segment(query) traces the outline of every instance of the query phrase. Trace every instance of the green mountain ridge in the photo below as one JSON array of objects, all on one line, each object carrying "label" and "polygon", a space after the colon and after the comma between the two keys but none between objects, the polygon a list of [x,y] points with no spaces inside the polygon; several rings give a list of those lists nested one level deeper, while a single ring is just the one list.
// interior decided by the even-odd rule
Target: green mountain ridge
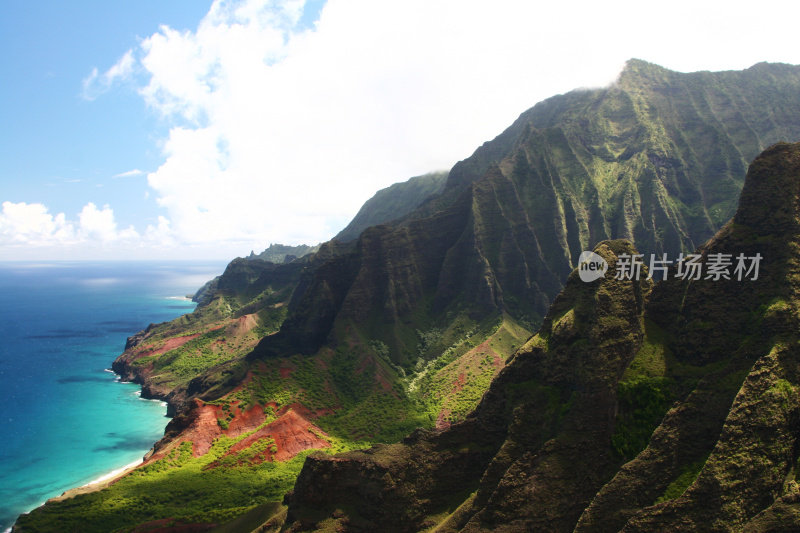
[{"label": "green mountain ridge", "polygon": [[[632,59],[616,84],[604,89],[572,92],[545,100],[524,113],[508,129],[451,169],[442,188],[419,195],[415,184],[399,188],[417,199],[404,205],[413,211],[359,231],[356,241],[331,240],[299,260],[278,264],[256,258],[233,260],[223,275],[198,293],[198,310],[169,323],[154,325],[132,337],[113,369],[125,378],[142,384],[143,396],[166,399],[173,419],[143,467],[102,491],[47,504],[19,520],[16,531],[60,531],[73,526],[85,531],[127,530],[155,519],[198,531],[252,513],[262,517],[292,487],[310,449],[325,447],[331,452],[365,448],[374,443],[396,443],[416,428],[427,428],[406,441],[436,454],[438,466],[420,456],[396,488],[425,494],[413,477],[431,481],[431,496],[388,498],[385,518],[409,528],[437,522],[460,504],[476,512],[490,493],[479,491],[471,503],[458,491],[479,489],[473,482],[502,447],[505,461],[517,461],[518,445],[501,440],[516,430],[528,435],[537,424],[555,436],[563,423],[595,427],[597,438],[606,438],[610,425],[568,414],[571,398],[558,387],[571,371],[562,352],[541,356],[558,376],[551,384],[546,369],[524,371],[547,383],[517,390],[522,396],[546,406],[543,413],[510,431],[506,413],[493,422],[459,422],[491,396],[490,383],[502,383],[506,364],[521,345],[542,342],[542,333],[528,341],[537,327],[563,329],[565,345],[585,353],[588,347],[570,325],[581,308],[592,323],[587,341],[600,339],[606,327],[628,339],[610,352],[620,373],[641,344],[658,354],[658,329],[620,324],[619,305],[599,316],[588,307],[594,296],[571,288],[572,296],[586,302],[572,313],[554,317],[552,309],[567,301],[561,291],[581,252],[609,239],[628,238],[641,253],[687,253],[716,233],[733,214],[749,161],[775,141],[800,138],[800,66],[760,64],[741,72],[681,74]],[[661,381],[631,381],[620,395],[632,400],[621,407],[625,432],[615,436],[616,447],[587,453],[605,466],[591,469],[595,480],[558,515],[568,524],[620,466],[619,454],[632,454],[648,435],[639,422],[663,414],[665,399],[688,392],[694,369],[683,368],[687,376],[667,394]],[[308,528],[333,516],[306,517],[310,487],[301,480],[317,475],[308,465],[291,499],[291,519]],[[367,454],[401,469],[413,446],[391,444]],[[587,368],[571,382],[609,388],[612,381]],[[687,341],[717,333],[700,317],[684,333]],[[424,431],[450,428],[441,435],[459,445],[446,456],[437,455],[444,444]],[[685,478],[709,451],[704,448],[678,463]],[[391,213],[391,195],[375,195],[368,212]],[[612,406],[616,392],[608,390],[585,403]],[[306,464],[350,468],[348,461],[331,463],[316,456]],[[642,414],[634,406],[639,393],[654,398]],[[449,486],[434,481],[460,475],[463,470],[466,482]],[[344,524],[357,530],[360,517],[349,509]],[[497,511],[496,524],[511,523],[511,511]],[[609,258],[628,245],[607,243]],[[504,477],[505,463],[497,463],[492,475]],[[408,507],[404,515],[391,515],[395,504]],[[374,525],[384,519],[374,514],[361,518]],[[197,496],[211,489],[225,497]],[[570,461],[565,450],[552,461]]]},{"label": "green mountain ridge", "polygon": [[279,263],[290,262],[294,260],[314,253],[319,250],[319,244],[312,246],[303,244],[294,246],[272,243],[268,248],[256,255],[252,250],[250,255],[245,259],[257,259],[274,263]]},{"label": "green mountain ridge", "polygon": [[363,205],[350,223],[333,238],[337,240],[348,241],[356,239],[363,231],[369,227],[390,222],[403,217],[416,209],[423,203],[441,192],[445,184],[448,171],[430,173],[412,178],[404,182],[396,183],[379,191]]},{"label": "green mountain ridge", "polygon": [[[294,326],[307,335],[310,321],[324,330],[314,332],[320,344],[331,337],[335,318],[340,323],[351,320],[360,325],[366,315],[383,317],[381,323],[363,333],[386,342],[396,363],[408,362],[417,342],[408,330],[429,327],[436,317],[449,312],[481,317],[504,312],[532,328],[537,326],[582,251],[603,239],[628,238],[644,253],[689,251],[713,235],[732,215],[748,162],[767,146],[782,139],[800,138],[800,101],[796,88],[800,80],[799,67],[760,64],[741,72],[679,74],[636,60],[630,62],[613,87],[592,91],[577,91],[546,100],[522,115],[509,129],[452,168],[443,192],[393,226],[373,228],[361,236],[355,249],[332,261],[352,265],[349,279],[334,267],[316,273],[308,297],[313,303],[310,314],[296,313],[285,329],[289,337]],[[331,320],[320,320],[315,307],[330,309]],[[262,347],[265,353],[280,353],[284,348]],[[320,346],[311,344],[302,352],[311,353]],[[325,272],[336,272],[337,280],[325,276]],[[333,294],[321,287],[340,287]],[[266,346],[279,339],[265,339]],[[319,299],[327,291],[331,298]]]}]

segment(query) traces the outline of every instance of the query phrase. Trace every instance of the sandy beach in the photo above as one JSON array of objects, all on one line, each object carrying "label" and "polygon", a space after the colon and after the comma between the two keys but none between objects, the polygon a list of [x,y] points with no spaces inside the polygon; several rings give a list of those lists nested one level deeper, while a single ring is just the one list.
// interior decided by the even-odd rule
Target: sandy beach
[{"label": "sandy beach", "polygon": [[61,501],[78,495],[96,491],[105,488],[115,481],[142,464],[144,460],[140,460],[114,470],[97,478],[82,486],[67,490],[59,496],[49,499],[48,502],[53,501]]}]

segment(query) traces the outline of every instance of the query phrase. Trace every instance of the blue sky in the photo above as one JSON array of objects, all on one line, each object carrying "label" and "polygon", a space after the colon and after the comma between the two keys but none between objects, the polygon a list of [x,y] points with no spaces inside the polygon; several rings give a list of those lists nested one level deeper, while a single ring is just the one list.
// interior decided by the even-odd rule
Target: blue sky
[{"label": "blue sky", "polygon": [[156,167],[160,160],[156,141],[166,133],[166,124],[155,114],[148,112],[142,99],[132,90],[116,90],[90,102],[82,97],[82,82],[93,66],[112,65],[120,54],[163,24],[182,29],[194,28],[208,10],[209,3],[191,0],[95,2],[21,1],[3,1],[3,15],[0,19],[0,76],[6,81],[0,85],[0,175],[3,201],[22,202],[42,202],[55,212],[74,212],[88,202],[113,205],[119,222],[124,225],[155,219],[158,212],[154,199],[148,202],[130,202],[129,198],[144,197],[144,175],[133,179],[113,179],[114,175],[136,168],[145,169]]},{"label": "blue sky", "polygon": [[770,2],[753,11],[751,2],[672,2],[666,4],[625,1],[548,4],[502,0],[490,3],[465,1],[281,0],[58,1],[4,0],[0,20],[0,192],[0,260],[101,258],[228,258],[264,248],[271,242],[313,243],[332,237],[377,189],[431,170],[445,169],[503,130],[524,110],[548,96],[579,87],[603,86],[613,81],[627,58],[637,57],[681,71],[739,69],[760,61],[800,62],[793,23],[800,11],[794,2]]}]

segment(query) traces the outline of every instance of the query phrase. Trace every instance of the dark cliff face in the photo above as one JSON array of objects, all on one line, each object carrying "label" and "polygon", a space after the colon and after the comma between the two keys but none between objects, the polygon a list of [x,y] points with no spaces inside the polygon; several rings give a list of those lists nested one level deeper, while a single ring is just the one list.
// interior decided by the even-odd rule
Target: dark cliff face
[{"label": "dark cliff face", "polygon": [[[594,249],[611,265],[605,278],[584,284],[574,271],[551,307],[539,333],[520,349],[494,382],[476,410],[465,421],[439,433],[417,432],[401,444],[335,456],[314,455],[308,459],[292,493],[287,496],[289,530],[310,530],[332,522],[347,530],[415,531],[438,524],[438,531],[740,531],[788,531],[800,528],[800,490],[796,481],[800,428],[800,337],[800,145],[779,144],[768,149],[750,167],[738,209],[732,221],[697,251],[706,265],[719,253],[732,255],[731,279],[677,279],[675,266],[663,282],[613,280],[621,253],[635,253],[629,243],[607,240]],[[752,272],[739,281],[734,270],[737,255],[762,257],[757,280]]]},{"label": "dark cliff face", "polygon": [[604,239],[630,239],[643,254],[689,252],[708,239],[733,215],[748,163],[764,148],[779,140],[800,138],[800,67],[760,64],[741,72],[679,74],[641,61],[631,60],[615,85],[605,89],[578,91],[548,99],[523,114],[512,126],[452,169],[442,192],[399,221],[365,231],[350,255],[331,259],[337,264],[320,269],[296,296],[298,304],[279,337],[265,340],[260,353],[277,355],[293,348],[311,354],[325,342],[342,342],[336,327],[352,323],[366,338],[377,338],[388,345],[395,361],[404,365],[414,355],[413,330],[447,326],[446,314],[465,313],[476,319],[506,313],[526,325],[538,325],[581,253]]},{"label": "dark cliff face", "polygon": [[[342,342],[336,335],[336,326],[351,325],[367,338],[378,338],[390,347],[392,358],[399,363],[406,363],[416,354],[418,339],[413,331],[447,323],[446,315],[467,314],[477,321],[512,307],[517,317],[532,322],[538,321],[561,286],[560,278],[546,266],[543,251],[534,238],[518,227],[526,223],[507,218],[504,209],[518,206],[506,179],[499,174],[465,190],[453,204],[426,217],[410,220],[399,226],[375,226],[362,233],[353,250],[333,257],[310,273],[308,283],[298,288],[290,315],[278,335],[265,339],[253,355],[278,355],[292,349],[311,354],[325,342]],[[511,299],[503,298],[504,290],[513,291]]]},{"label": "dark cliff face", "polygon": [[[666,348],[671,351],[675,362],[664,373],[688,390],[666,414],[647,447],[601,491],[584,514],[578,529],[597,530],[606,524],[625,527],[625,531],[681,530],[748,531],[793,530],[799,528],[797,503],[800,497],[795,479],[798,448],[800,405],[798,398],[800,354],[798,344],[800,292],[797,245],[800,237],[800,145],[779,144],[769,149],[751,165],[738,210],[731,223],[701,249],[703,255],[725,253],[763,256],[758,280],[690,282],[675,280],[662,284],[654,294],[646,316],[664,328]],[[672,490],[671,498],[654,506],[652,499],[683,475],[683,492]],[[681,380],[680,367],[688,365],[704,370],[694,378]],[[766,527],[778,517],[779,529]]]}]

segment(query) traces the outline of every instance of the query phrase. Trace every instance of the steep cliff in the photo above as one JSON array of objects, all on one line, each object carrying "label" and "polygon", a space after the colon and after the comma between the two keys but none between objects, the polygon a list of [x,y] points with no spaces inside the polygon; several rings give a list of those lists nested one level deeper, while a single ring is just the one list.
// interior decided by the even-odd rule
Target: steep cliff
[{"label": "steep cliff", "polygon": [[[800,209],[800,145],[778,144],[752,162],[735,218],[698,250],[706,269],[699,279],[679,278],[678,264],[655,286],[643,274],[639,280],[615,279],[622,255],[636,253],[626,241],[605,241],[594,249],[611,265],[604,278],[585,284],[574,271],[537,334],[520,349],[494,382],[476,410],[463,421],[442,432],[417,432],[401,444],[334,456],[313,454],[306,462],[293,492],[287,496],[289,530],[307,530],[335,524],[346,530],[416,531],[436,525],[438,531],[790,531],[799,528],[800,494],[797,481],[800,352],[798,348]],[[727,278],[716,279],[709,265],[719,257],[731,259]],[[758,271],[735,271],[738,256],[745,258],[762,257]]]}]

